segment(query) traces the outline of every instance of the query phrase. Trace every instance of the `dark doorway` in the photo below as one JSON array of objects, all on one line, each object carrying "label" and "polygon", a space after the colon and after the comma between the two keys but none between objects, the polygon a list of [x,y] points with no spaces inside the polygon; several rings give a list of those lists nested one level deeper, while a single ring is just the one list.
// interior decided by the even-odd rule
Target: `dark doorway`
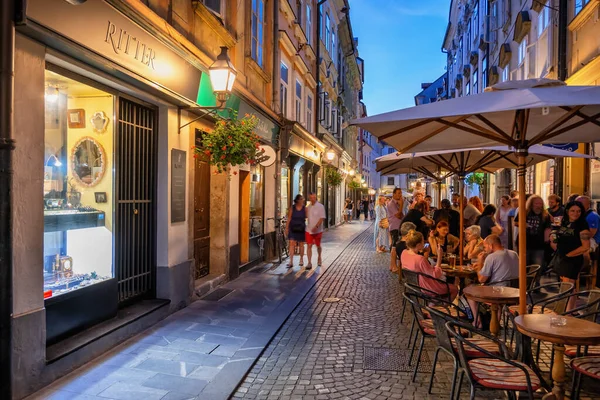
[{"label": "dark doorway", "polygon": [[[200,279],[210,273],[210,167],[207,162],[195,159],[194,184],[194,247],[195,269],[195,279]],[[206,133],[196,129],[195,136],[195,145],[200,147],[202,136]]]},{"label": "dark doorway", "polygon": [[115,235],[115,275],[118,280],[119,303],[125,303],[136,299],[155,296],[156,266],[156,212],[155,208],[157,147],[156,112],[152,109],[121,97],[118,101],[118,130],[115,140],[115,204],[116,208]]}]

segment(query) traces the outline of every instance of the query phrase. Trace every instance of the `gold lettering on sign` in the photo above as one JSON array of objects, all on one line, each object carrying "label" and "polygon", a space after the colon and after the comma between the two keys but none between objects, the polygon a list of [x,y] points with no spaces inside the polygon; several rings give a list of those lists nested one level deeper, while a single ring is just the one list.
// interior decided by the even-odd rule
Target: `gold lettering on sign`
[{"label": "gold lettering on sign", "polygon": [[154,70],[156,69],[154,63],[156,55],[155,50],[140,41],[125,30],[121,28],[117,28],[117,26],[109,20],[106,32],[105,42],[109,44],[115,54],[125,54]]}]

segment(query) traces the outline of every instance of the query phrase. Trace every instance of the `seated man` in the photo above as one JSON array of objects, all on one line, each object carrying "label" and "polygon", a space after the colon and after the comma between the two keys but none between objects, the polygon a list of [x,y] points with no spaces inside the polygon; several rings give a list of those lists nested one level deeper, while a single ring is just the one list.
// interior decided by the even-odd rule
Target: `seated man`
[{"label": "seated man", "polygon": [[[509,280],[518,279],[519,273],[519,258],[515,251],[505,249],[502,245],[499,235],[491,234],[484,241],[484,252],[480,256],[480,261],[477,266],[478,272],[478,279],[480,283],[492,286],[510,286]],[[478,302],[469,299],[468,301],[478,328],[481,328],[481,321],[478,321]]]},{"label": "seated man", "polygon": [[481,268],[478,273],[479,282],[487,285],[496,286],[510,286],[508,281],[512,279],[518,279],[519,273],[519,258],[515,251],[505,249],[502,245],[499,235],[491,234],[484,241],[484,248],[487,255]]}]

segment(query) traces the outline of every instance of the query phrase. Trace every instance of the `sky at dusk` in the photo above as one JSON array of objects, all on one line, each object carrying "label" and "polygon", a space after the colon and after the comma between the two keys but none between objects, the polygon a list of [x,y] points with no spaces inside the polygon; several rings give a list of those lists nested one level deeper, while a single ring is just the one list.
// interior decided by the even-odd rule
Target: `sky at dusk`
[{"label": "sky at dusk", "polygon": [[446,71],[444,69],[446,57],[441,51],[442,42],[447,26],[450,0],[349,0],[351,21],[354,35],[359,41],[358,51],[365,62],[364,100],[369,116],[406,107],[414,106],[414,96],[419,93],[422,82],[433,82]]}]

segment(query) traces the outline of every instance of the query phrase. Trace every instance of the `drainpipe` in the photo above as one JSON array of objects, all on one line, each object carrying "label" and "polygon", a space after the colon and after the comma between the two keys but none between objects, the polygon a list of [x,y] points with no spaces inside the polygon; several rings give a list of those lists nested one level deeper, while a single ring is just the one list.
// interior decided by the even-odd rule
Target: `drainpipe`
[{"label": "drainpipe", "polygon": [[[273,35],[274,39],[273,46],[272,91],[272,107],[274,111],[280,106],[279,91],[280,57],[279,42],[278,38],[279,34],[279,8],[280,0],[273,0]],[[275,199],[274,206],[274,217],[277,218],[281,216],[280,202],[281,196],[281,166],[283,158],[283,146],[287,147],[287,143],[282,142],[288,139],[283,127],[279,128],[278,139],[276,153],[275,168],[274,179],[275,177],[274,195]],[[277,247],[276,239],[277,233],[275,232],[273,243],[273,250]],[[277,223],[274,223],[275,229],[277,229]]]},{"label": "drainpipe", "polygon": [[12,319],[12,198],[11,194],[12,184],[12,151],[14,147],[14,140],[12,139],[13,121],[14,61],[15,36],[13,0],[3,0],[0,6],[0,187],[4,188],[0,192],[0,372],[0,398],[12,399],[11,375]]}]

